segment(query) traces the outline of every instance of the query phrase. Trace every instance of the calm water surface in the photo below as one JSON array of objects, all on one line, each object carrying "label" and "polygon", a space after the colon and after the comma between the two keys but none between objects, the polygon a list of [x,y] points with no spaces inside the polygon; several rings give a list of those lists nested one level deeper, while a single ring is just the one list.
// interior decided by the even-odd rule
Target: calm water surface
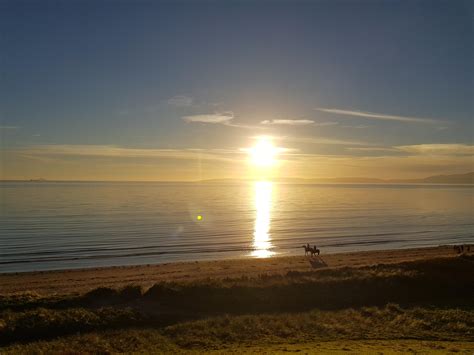
[{"label": "calm water surface", "polygon": [[270,257],[276,255],[303,254],[301,244],[314,243],[325,253],[364,250],[403,248],[469,242],[474,241],[473,186],[395,185],[297,185],[262,182],[234,184],[106,183],[65,183],[41,182],[13,183],[0,183],[0,272],[7,272],[169,262],[208,259],[250,257]]}]

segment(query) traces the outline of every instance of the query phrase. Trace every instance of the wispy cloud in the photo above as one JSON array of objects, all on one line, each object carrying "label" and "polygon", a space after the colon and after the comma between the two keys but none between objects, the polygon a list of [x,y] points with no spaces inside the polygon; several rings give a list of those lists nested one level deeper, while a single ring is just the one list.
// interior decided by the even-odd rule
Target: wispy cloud
[{"label": "wispy cloud", "polygon": [[373,147],[352,147],[346,148],[347,151],[362,152],[388,152],[403,153],[403,155],[422,155],[426,156],[430,155],[437,156],[474,156],[474,146],[465,144],[419,144],[415,145],[408,145],[388,147],[381,147],[377,146]]},{"label": "wispy cloud", "polygon": [[197,159],[234,161],[237,155],[241,155],[240,149],[201,149],[197,148],[177,149],[133,148],[123,147],[112,145],[58,145],[53,144],[49,145],[35,145],[17,149],[10,152],[16,153],[28,158],[61,157],[115,158],[163,158],[186,159]]},{"label": "wispy cloud", "polygon": [[[7,160],[18,162],[23,157],[26,171],[32,176],[38,176],[38,170],[47,179],[105,179],[110,180],[145,179],[149,180],[178,179],[195,180],[202,177],[196,171],[196,161],[207,164],[206,177],[211,178],[217,177],[248,176],[242,168],[248,161],[246,149],[175,149],[135,148],[110,145],[35,145],[26,147],[6,150],[4,154],[11,155]],[[367,176],[383,178],[410,178],[447,173],[460,173],[472,170],[472,145],[455,144],[451,145],[419,145],[390,147],[404,154],[360,155],[350,154],[319,154],[315,152],[300,152],[294,149],[282,149],[280,160],[284,169],[281,176],[322,177]],[[24,178],[23,170],[16,175],[13,170],[9,168],[10,176],[17,178]],[[320,138],[317,142],[329,142]],[[384,147],[374,146],[374,150]],[[222,169],[223,165],[231,170]],[[329,143],[344,143],[331,141]],[[179,171],[176,176],[174,170]],[[402,148],[408,152],[403,153]]]},{"label": "wispy cloud", "polygon": [[221,113],[205,114],[204,114],[185,116],[181,118],[187,122],[197,123],[196,122],[200,123],[217,124],[226,124],[230,122],[234,117],[234,115],[232,111],[229,111]]},{"label": "wispy cloud", "polygon": [[308,125],[316,123],[312,120],[300,119],[293,120],[289,119],[275,119],[273,120],[265,120],[260,122],[261,124],[268,125],[297,125],[295,126],[304,125]]},{"label": "wispy cloud", "polygon": [[383,114],[370,112],[347,110],[332,108],[316,108],[316,110],[327,113],[340,115],[343,116],[347,116],[360,117],[370,119],[381,120],[396,121],[408,123],[417,123],[434,124],[438,124],[443,121],[429,118],[424,118],[407,116],[403,116]]},{"label": "wispy cloud", "polygon": [[20,129],[20,127],[18,126],[1,125],[0,125],[0,129],[3,130],[11,130]]},{"label": "wispy cloud", "polygon": [[[295,161],[291,171],[296,175],[307,176],[310,171],[321,176],[332,177],[362,176],[375,177],[386,179],[401,178],[420,178],[432,175],[461,173],[472,171],[472,157],[468,156],[422,155],[415,154],[405,155],[386,155],[368,156],[341,155],[333,156],[315,155],[295,156]],[[317,167],[316,171],[310,169],[312,167]]]},{"label": "wispy cloud", "polygon": [[474,145],[460,144],[420,144],[418,145],[409,145],[399,146],[393,147],[397,150],[413,154],[438,155],[469,155],[474,156]]},{"label": "wispy cloud", "polygon": [[329,126],[336,125],[339,123],[334,121],[330,122],[317,122],[313,120],[303,119],[275,119],[273,120],[265,120],[260,122],[260,124],[267,125],[283,125],[302,126],[306,125],[323,126]]},{"label": "wispy cloud", "polygon": [[359,129],[366,129],[370,127],[371,126],[365,125],[341,125],[340,127],[344,128]]},{"label": "wispy cloud", "polygon": [[231,111],[225,111],[225,112],[206,114],[183,116],[182,119],[187,122],[192,123],[218,124],[224,125],[230,127],[234,127],[246,129],[262,129],[263,127],[261,126],[244,124],[235,122],[234,117],[234,113]]},{"label": "wispy cloud", "polygon": [[350,147],[345,149],[349,151],[364,152],[395,152],[399,151],[395,148],[391,147]]},{"label": "wispy cloud", "polygon": [[370,146],[374,144],[368,142],[351,140],[339,139],[319,137],[281,137],[280,139],[293,142],[306,143],[312,144],[335,145],[353,145]]},{"label": "wispy cloud", "polygon": [[315,122],[314,125],[319,127],[326,126],[330,126],[339,125],[339,123],[334,121],[328,121],[326,122]]},{"label": "wispy cloud", "polygon": [[191,97],[184,95],[177,95],[167,100],[167,103],[170,105],[178,107],[188,107],[193,105],[194,99]]}]

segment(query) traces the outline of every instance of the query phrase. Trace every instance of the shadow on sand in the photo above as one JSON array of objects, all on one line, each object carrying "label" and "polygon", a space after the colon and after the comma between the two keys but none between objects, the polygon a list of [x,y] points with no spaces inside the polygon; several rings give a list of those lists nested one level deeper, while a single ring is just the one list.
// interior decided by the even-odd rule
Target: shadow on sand
[{"label": "shadow on sand", "polygon": [[316,269],[319,268],[326,267],[328,266],[326,262],[319,256],[314,256],[309,259],[309,263],[311,264],[312,268]]}]

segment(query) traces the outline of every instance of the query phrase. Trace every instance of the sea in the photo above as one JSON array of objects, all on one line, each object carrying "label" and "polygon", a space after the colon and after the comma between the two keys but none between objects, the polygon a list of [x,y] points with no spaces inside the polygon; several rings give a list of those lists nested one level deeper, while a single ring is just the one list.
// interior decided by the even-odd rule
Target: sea
[{"label": "sea", "polygon": [[258,181],[235,183],[80,182],[0,182],[0,273],[162,263],[233,258],[264,258],[304,254],[303,244],[317,245],[322,254],[388,249],[397,249],[468,243],[474,243],[474,187],[458,185],[329,184],[288,184],[269,181]]}]

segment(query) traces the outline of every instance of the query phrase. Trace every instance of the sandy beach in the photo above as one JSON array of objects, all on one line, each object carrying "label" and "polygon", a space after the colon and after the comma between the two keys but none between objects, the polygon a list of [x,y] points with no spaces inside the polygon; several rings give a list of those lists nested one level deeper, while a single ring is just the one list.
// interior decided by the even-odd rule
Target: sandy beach
[{"label": "sandy beach", "polygon": [[472,301],[474,289],[471,277],[474,271],[474,254],[467,248],[460,254],[451,245],[441,247],[330,254],[312,258],[308,256],[223,260],[72,270],[0,274],[0,345],[6,354],[29,353],[62,353],[66,352],[89,353],[141,352],[146,353],[220,352],[227,353],[275,353],[300,350],[306,353],[350,351],[362,353],[394,349],[400,352],[473,352],[474,329]]},{"label": "sandy beach", "polygon": [[[210,279],[235,278],[243,276],[253,277],[263,274],[285,274],[289,271],[297,271],[301,272],[314,270],[309,258],[304,256],[304,252],[301,248],[302,256],[290,257],[277,257],[261,259],[244,258],[240,259],[174,263],[149,265],[127,266],[37,272],[15,273],[0,274],[0,294],[5,295],[28,291],[32,291],[45,296],[49,295],[82,294],[98,287],[104,287],[119,288],[130,284],[150,287],[158,282],[169,281],[184,283]],[[355,267],[369,266],[380,264],[392,264],[417,260],[440,258],[452,258],[458,255],[452,246],[438,246],[440,247],[372,251],[332,254],[321,254],[322,260],[326,263],[328,268]]]}]

